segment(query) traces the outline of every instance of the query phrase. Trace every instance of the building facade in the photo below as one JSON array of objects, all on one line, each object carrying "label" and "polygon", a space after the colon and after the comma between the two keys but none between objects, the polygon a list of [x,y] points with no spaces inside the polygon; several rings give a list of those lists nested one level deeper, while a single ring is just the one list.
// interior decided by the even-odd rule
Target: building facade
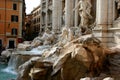
[{"label": "building facade", "polygon": [[35,7],[31,13],[33,16],[32,21],[33,19],[33,25],[32,23],[33,31],[33,36],[36,36],[34,37],[38,36],[38,35],[40,31],[40,13],[41,9],[40,5],[36,7],[36,9]]},{"label": "building facade", "polygon": [[40,21],[40,27],[41,25],[40,30],[40,34],[44,34],[43,33],[47,27],[48,28],[51,30],[52,30],[52,2],[54,1],[50,0],[41,0],[41,5],[40,3],[41,7],[41,14],[40,12],[41,16]]},{"label": "building facade", "polygon": [[31,14],[27,14],[25,20],[25,26],[24,30],[23,39],[28,41],[33,39],[32,36],[34,30],[33,25],[33,15]]},{"label": "building facade", "polygon": [[7,48],[12,48],[17,47],[15,46],[19,43],[17,42],[21,42],[22,34],[22,28],[24,24],[24,18],[23,18],[25,15],[25,4],[24,0],[0,0],[0,45]]},{"label": "building facade", "polygon": [[[59,33],[61,31],[62,27],[68,27],[72,29],[74,29],[76,27],[80,29],[79,32],[81,29],[83,30],[89,27],[89,28],[91,27],[93,31],[92,30],[92,34],[96,37],[97,37],[102,41],[103,45],[108,46],[110,47],[120,43],[120,23],[120,16],[119,18],[120,12],[120,2],[117,0],[82,0],[41,0],[41,32],[43,27],[44,30],[45,28],[50,26],[52,31],[55,33]],[[51,14],[50,15],[48,14],[51,10]],[[49,24],[49,21],[51,21],[51,23]],[[53,7],[51,8],[50,6],[51,6]],[[52,4],[50,5],[48,4]],[[53,25],[49,25],[51,24]]]},{"label": "building facade", "polygon": [[25,22],[25,32],[23,38],[28,41],[30,41],[34,39],[35,37],[39,35],[40,29],[40,12],[41,8],[40,10],[40,5],[39,5],[31,11],[31,13],[26,15]]}]

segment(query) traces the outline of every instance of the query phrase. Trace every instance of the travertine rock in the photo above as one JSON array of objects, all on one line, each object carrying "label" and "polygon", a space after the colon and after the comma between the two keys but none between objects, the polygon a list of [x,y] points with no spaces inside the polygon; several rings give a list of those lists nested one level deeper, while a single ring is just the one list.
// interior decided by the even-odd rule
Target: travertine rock
[{"label": "travertine rock", "polygon": [[42,80],[47,80],[49,78],[46,76],[50,76],[50,75],[52,68],[52,63],[48,62],[40,61],[35,61],[34,67],[32,68],[31,69],[29,75],[31,78],[31,79],[35,80],[33,79]]},{"label": "travertine rock", "polygon": [[29,75],[29,73],[31,69],[34,65],[35,64],[34,61],[36,61],[40,59],[39,57],[36,57],[32,58],[28,61],[24,63],[24,64],[19,67],[17,80],[30,80],[31,79]]},{"label": "travertine rock", "polygon": [[4,50],[3,52],[2,50],[1,56],[6,57],[7,58],[11,56],[9,55],[13,54],[8,50]]},{"label": "travertine rock", "polygon": [[23,44],[30,44],[32,42],[30,41],[24,41]]},{"label": "travertine rock", "polygon": [[82,78],[79,80],[91,80],[91,78],[89,77],[85,77],[87,78]]},{"label": "travertine rock", "polygon": [[105,78],[102,80],[115,80],[113,78],[109,77]]},{"label": "travertine rock", "polygon": [[[87,77],[85,76],[92,77],[96,77],[96,79],[94,78],[95,80],[99,79],[103,79],[107,76],[100,76],[101,73],[104,73],[109,76],[109,74],[108,73],[112,72],[112,69],[113,69],[114,71],[116,67],[112,66],[108,66],[110,60],[111,60],[113,61],[110,64],[116,63],[119,67],[119,61],[117,64],[117,61],[119,57],[115,57],[111,57],[113,53],[116,56],[116,53],[120,52],[119,51],[119,47],[116,48],[116,47],[110,49],[106,48],[105,48],[101,45],[101,41],[100,40],[96,38],[91,36],[92,35],[88,35],[68,42],[63,45],[65,46],[58,46],[47,49],[43,54],[41,58],[39,58],[39,60],[32,61],[32,63],[30,62],[29,61],[22,65],[25,65],[24,68],[20,69],[21,71],[21,73],[19,73],[24,75],[20,76],[19,77],[19,78],[29,80],[30,78],[40,80],[79,80],[83,77]],[[119,69],[118,67],[117,69]],[[109,72],[107,71],[111,71]],[[118,74],[117,72],[116,74]],[[115,59],[113,60],[112,59]],[[29,64],[26,64],[27,63]]]},{"label": "travertine rock", "polygon": [[36,40],[32,41],[32,43],[30,45],[35,48],[36,47],[37,47],[43,44],[41,40]]},{"label": "travertine rock", "polygon": [[[19,43],[17,47],[18,50],[27,51],[25,50],[31,50],[31,45],[29,44],[27,44]],[[30,48],[30,49],[29,49],[29,48]]]},{"label": "travertine rock", "polygon": [[115,79],[111,77],[107,77],[102,79],[98,78],[94,78],[86,77],[87,78],[82,78],[79,80],[113,80]]}]

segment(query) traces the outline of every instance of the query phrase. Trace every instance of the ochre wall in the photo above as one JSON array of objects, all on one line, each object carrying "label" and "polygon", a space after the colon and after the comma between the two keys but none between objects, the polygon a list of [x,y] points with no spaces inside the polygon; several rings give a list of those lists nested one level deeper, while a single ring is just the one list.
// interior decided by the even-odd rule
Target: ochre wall
[{"label": "ochre wall", "polygon": [[[6,47],[8,44],[9,39],[12,39],[16,40],[15,43],[17,46],[17,41],[18,35],[14,36],[12,35],[6,36],[6,33],[10,33],[11,35],[11,32],[12,28],[16,28],[18,33],[19,31],[19,24],[20,26],[19,19],[19,10],[20,8],[19,7],[20,3],[19,5],[20,2],[15,1],[17,2],[15,2],[11,0],[0,0],[0,39],[1,39],[3,43],[3,47],[4,45]],[[11,22],[11,15],[17,15],[18,17],[18,22]],[[17,5],[17,10],[13,10],[13,3],[16,3]]]}]

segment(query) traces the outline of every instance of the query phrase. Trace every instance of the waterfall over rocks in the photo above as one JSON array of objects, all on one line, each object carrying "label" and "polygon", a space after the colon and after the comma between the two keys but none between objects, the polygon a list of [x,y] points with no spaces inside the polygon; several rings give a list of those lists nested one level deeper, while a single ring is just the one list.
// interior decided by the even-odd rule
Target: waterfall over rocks
[{"label": "waterfall over rocks", "polygon": [[41,57],[41,55],[45,50],[49,48],[49,46],[47,45],[45,46],[39,46],[38,48],[34,48],[30,51],[22,51],[16,50],[12,52],[8,63],[8,67],[3,70],[3,71],[8,72],[13,74],[17,74],[18,73],[18,69],[20,65],[21,65],[30,59],[30,58],[38,56],[39,57]]}]

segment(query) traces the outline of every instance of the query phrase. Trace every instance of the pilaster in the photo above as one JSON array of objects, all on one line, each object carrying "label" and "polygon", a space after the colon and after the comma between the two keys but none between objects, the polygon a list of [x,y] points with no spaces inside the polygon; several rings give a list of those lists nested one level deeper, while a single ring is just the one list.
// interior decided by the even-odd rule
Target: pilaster
[{"label": "pilaster", "polygon": [[65,3],[65,27],[73,27],[73,1],[75,0],[66,0]]},{"label": "pilaster", "polygon": [[53,17],[52,24],[52,28],[55,33],[59,33],[62,26],[62,0],[53,0],[53,12],[52,19]]}]

